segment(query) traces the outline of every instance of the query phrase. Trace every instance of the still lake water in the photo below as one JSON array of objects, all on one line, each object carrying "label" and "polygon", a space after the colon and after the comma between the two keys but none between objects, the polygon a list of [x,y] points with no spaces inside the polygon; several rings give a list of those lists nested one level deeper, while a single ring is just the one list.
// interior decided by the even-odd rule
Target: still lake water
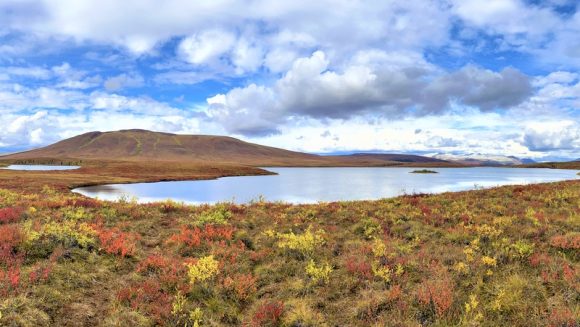
[{"label": "still lake water", "polygon": [[437,174],[413,174],[409,172],[420,168],[384,168],[264,168],[278,174],[269,176],[224,177],[216,180],[163,182],[153,183],[117,184],[77,188],[72,191],[91,197],[107,200],[116,200],[121,197],[136,198],[140,202],[154,202],[169,199],[190,204],[213,203],[224,201],[233,201],[237,203],[246,203],[262,196],[269,201],[281,201],[293,203],[315,203],[321,201],[366,200],[377,199],[415,193],[437,193],[451,191],[458,191],[512,184],[524,184],[568,180],[577,178],[575,170],[499,168],[488,167],[468,168],[436,168]]},{"label": "still lake water", "polygon": [[10,166],[0,168],[1,169],[15,170],[30,171],[53,171],[68,170],[72,170],[80,168],[79,166],[71,166],[45,165],[8,165]]}]

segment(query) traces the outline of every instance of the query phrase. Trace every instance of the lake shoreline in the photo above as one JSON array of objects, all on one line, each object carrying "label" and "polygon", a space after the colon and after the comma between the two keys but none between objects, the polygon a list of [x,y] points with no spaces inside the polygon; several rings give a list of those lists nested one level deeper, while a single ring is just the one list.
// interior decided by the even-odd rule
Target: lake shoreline
[{"label": "lake shoreline", "polygon": [[[121,196],[138,199],[140,203],[162,202],[167,199],[195,205],[234,201],[240,203],[250,202],[263,196],[268,201],[295,204],[346,201],[362,201],[396,197],[400,195],[422,193],[436,194],[452,191],[461,191],[507,185],[524,185],[577,179],[575,173],[569,170],[547,171],[538,169],[504,170],[490,167],[452,168],[441,169],[441,174],[417,174],[413,176],[400,175],[401,170],[406,173],[414,169],[409,167],[369,168],[358,167],[352,168],[297,168],[261,167],[272,179],[253,180],[255,176],[226,176],[234,179],[220,177],[212,179],[198,180],[176,180],[151,181],[144,183],[119,183],[72,188],[71,192],[94,198],[99,198],[113,201]],[[369,182],[375,191],[366,190]],[[352,182],[337,182],[336,179],[345,179]],[[207,197],[206,192],[218,197]],[[356,194],[354,198],[350,193]]]}]

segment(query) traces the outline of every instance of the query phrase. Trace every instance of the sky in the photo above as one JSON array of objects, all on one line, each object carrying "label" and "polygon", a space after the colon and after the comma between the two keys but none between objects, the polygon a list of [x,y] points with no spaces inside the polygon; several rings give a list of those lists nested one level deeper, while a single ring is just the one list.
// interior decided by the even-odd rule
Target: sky
[{"label": "sky", "polygon": [[173,133],[228,135],[252,142],[312,153],[385,152],[511,155],[540,161],[580,159],[580,2],[576,0],[292,0],[120,0],[0,0],[0,152],[11,152],[42,146],[85,132],[139,128]]}]

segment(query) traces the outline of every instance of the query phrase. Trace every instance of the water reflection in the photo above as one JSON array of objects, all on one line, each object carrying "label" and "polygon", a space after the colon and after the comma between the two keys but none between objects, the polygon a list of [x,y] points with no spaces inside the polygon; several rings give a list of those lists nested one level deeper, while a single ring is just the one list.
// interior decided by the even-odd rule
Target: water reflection
[{"label": "water reflection", "polygon": [[153,183],[121,184],[78,188],[73,191],[92,197],[114,201],[120,197],[137,198],[139,202],[151,202],[171,199],[192,204],[232,201],[239,203],[247,203],[261,196],[270,201],[281,201],[295,203],[313,203],[321,201],[360,200],[377,199],[415,193],[437,193],[451,191],[457,191],[512,184],[522,184],[557,181],[577,178],[575,170],[538,169],[528,168],[524,169],[487,167],[475,168],[437,168],[438,174],[410,174],[415,168],[265,168],[279,175],[263,176],[229,177],[216,180],[198,181],[182,181]]},{"label": "water reflection", "polygon": [[1,169],[13,170],[30,171],[53,171],[68,170],[72,170],[80,168],[79,166],[68,166],[48,165],[8,165],[10,166],[0,168]]}]

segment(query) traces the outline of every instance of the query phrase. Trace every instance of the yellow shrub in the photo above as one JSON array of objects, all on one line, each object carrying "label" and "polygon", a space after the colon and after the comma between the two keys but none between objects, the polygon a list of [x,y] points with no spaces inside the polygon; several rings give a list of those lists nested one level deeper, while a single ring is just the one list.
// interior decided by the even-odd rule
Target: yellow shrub
[{"label": "yellow shrub", "polygon": [[470,245],[466,246],[462,252],[466,255],[466,259],[469,263],[470,262],[474,261],[474,257],[477,251],[479,251],[480,247],[479,248],[480,240],[478,236],[477,238],[476,238],[470,242]]},{"label": "yellow shrub", "polygon": [[0,203],[4,206],[10,206],[15,204],[16,202],[20,197],[20,195],[14,192],[4,189],[0,189]]},{"label": "yellow shrub", "polygon": [[380,265],[377,263],[373,263],[372,265],[372,269],[374,276],[378,277],[387,283],[391,281],[391,277],[392,271],[388,266],[384,266]]},{"label": "yellow shrub", "polygon": [[472,262],[474,260],[474,256],[475,252],[472,248],[468,247],[464,248],[463,252],[466,256],[466,260],[469,262]]},{"label": "yellow shrub", "polygon": [[523,240],[519,240],[511,246],[514,251],[514,256],[518,258],[526,258],[533,254],[535,246],[533,246],[535,245]]},{"label": "yellow shrub", "polygon": [[517,221],[517,217],[515,216],[500,216],[502,217],[497,217],[493,219],[493,224],[499,226],[500,228],[504,227],[503,228],[511,226],[516,219]]},{"label": "yellow shrub", "polygon": [[494,238],[500,235],[503,232],[499,229],[496,229],[495,227],[485,224],[474,227],[475,228],[475,232],[480,236],[490,238]]},{"label": "yellow shrub", "polygon": [[312,253],[317,247],[325,244],[324,236],[324,231],[320,230],[313,233],[310,227],[302,234],[298,236],[292,232],[283,234],[278,234],[278,247],[280,248],[294,250],[299,252],[304,255],[308,255]]},{"label": "yellow shrub", "polygon": [[469,300],[464,304],[465,312],[464,316],[462,318],[463,325],[470,326],[477,326],[483,319],[483,314],[478,310],[479,302],[474,294],[469,296]]},{"label": "yellow shrub", "polygon": [[373,238],[376,233],[380,232],[381,228],[380,224],[379,224],[368,217],[367,219],[363,220],[362,223],[362,232],[365,238],[369,239]]},{"label": "yellow shrub", "polygon": [[193,325],[191,326],[196,327],[197,327],[201,326],[202,318],[203,318],[203,314],[202,310],[198,307],[195,308],[195,309],[191,311],[189,317],[190,321],[192,321]]},{"label": "yellow shrub", "polygon": [[454,270],[461,274],[466,274],[468,271],[468,266],[463,262],[459,262],[455,264],[453,268],[454,268]]},{"label": "yellow shrub", "polygon": [[307,275],[311,278],[314,283],[323,282],[325,285],[329,280],[329,276],[333,269],[332,269],[331,265],[327,264],[323,264],[319,266],[316,266],[315,261],[311,259],[306,268]]},{"label": "yellow shrub", "polygon": [[186,304],[186,300],[185,296],[182,295],[180,291],[178,291],[172,304],[172,313],[173,315],[177,315],[183,312],[184,308]]},{"label": "yellow shrub", "polygon": [[395,268],[395,275],[400,277],[401,276],[404,274],[405,270],[403,265],[399,263],[398,263]]},{"label": "yellow shrub", "polygon": [[47,185],[44,185],[41,191],[41,193],[49,196],[53,196],[57,195],[58,192],[53,188]]},{"label": "yellow shrub", "polygon": [[63,216],[66,220],[79,221],[86,220],[90,220],[94,217],[82,207],[78,208],[74,208],[68,207],[64,209],[63,210]]},{"label": "yellow shrub", "polygon": [[199,282],[203,282],[212,278],[219,273],[219,265],[218,261],[214,259],[213,255],[209,255],[198,260],[198,262],[194,264],[188,264],[188,274],[191,284],[195,284]]},{"label": "yellow shrub", "polygon": [[42,226],[38,231],[33,230],[31,221],[23,224],[23,230],[25,237],[24,242],[27,246],[31,246],[35,241],[44,237],[51,238],[68,246],[75,245],[85,248],[90,245],[94,244],[96,233],[92,227],[85,223],[77,223],[74,221],[55,222],[51,221]]},{"label": "yellow shrub", "polygon": [[496,259],[488,256],[483,256],[481,259],[482,263],[485,265],[489,266],[493,266],[495,267],[497,263]]},{"label": "yellow shrub", "polygon": [[386,252],[386,245],[379,239],[375,239],[373,243],[372,250],[373,255],[378,258],[381,257],[385,256]]},{"label": "yellow shrub", "polygon": [[228,224],[232,216],[232,214],[225,205],[220,204],[211,209],[203,212],[194,218],[196,225],[200,226],[208,224],[213,225],[224,225]]},{"label": "yellow shrub", "polygon": [[284,316],[283,321],[285,326],[309,326],[313,327],[318,326],[327,326],[322,315],[311,308],[310,304],[301,299],[290,300],[287,304],[291,309]]},{"label": "yellow shrub", "polygon": [[265,232],[261,233],[267,237],[272,238],[276,237],[276,235],[277,235],[275,231],[271,229],[267,229],[269,230],[263,231]]},{"label": "yellow shrub", "polygon": [[465,303],[465,310],[467,314],[468,314],[476,310],[478,306],[479,302],[477,300],[476,296],[472,294],[472,295],[469,296],[469,301]]},{"label": "yellow shrub", "polygon": [[533,208],[529,207],[528,207],[525,214],[525,217],[529,220],[536,226],[541,225],[536,217],[536,212]]}]

